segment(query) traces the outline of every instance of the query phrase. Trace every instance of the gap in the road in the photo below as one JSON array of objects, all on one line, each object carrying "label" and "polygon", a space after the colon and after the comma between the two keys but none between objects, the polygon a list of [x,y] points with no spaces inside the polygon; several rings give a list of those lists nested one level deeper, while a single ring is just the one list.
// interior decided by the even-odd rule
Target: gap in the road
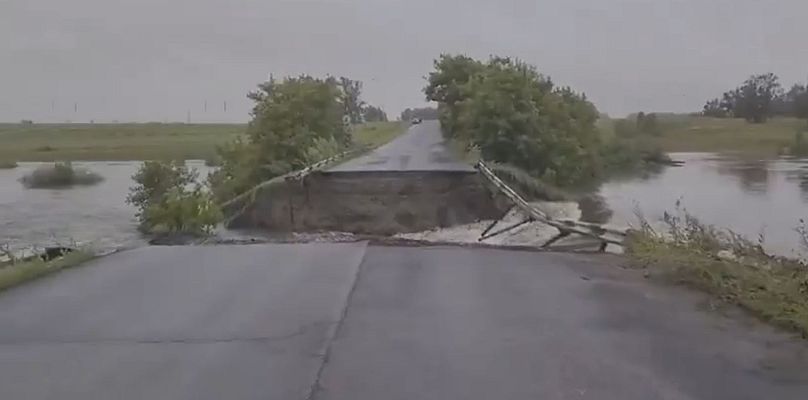
[{"label": "gap in the road", "polygon": [[267,187],[257,191],[250,201],[235,213],[229,224],[230,228],[259,228],[272,231],[293,232],[332,231],[377,235],[417,232],[499,218],[505,211],[505,205],[496,199],[478,174],[472,171],[353,171],[349,172],[320,172],[309,175],[301,182],[291,182]]}]

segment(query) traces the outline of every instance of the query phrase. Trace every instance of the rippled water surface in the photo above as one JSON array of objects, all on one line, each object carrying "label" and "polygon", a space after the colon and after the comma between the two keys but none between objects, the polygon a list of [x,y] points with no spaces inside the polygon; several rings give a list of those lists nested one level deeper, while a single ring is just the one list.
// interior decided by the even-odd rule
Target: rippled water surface
[{"label": "rippled water surface", "polygon": [[677,200],[681,199],[682,206],[705,222],[734,230],[754,240],[763,233],[767,249],[787,256],[793,252],[806,253],[795,230],[800,218],[808,219],[808,159],[788,159],[750,160],[733,156],[701,153],[672,153],[672,158],[686,162],[683,167],[669,167],[658,173],[649,173],[644,177],[613,180],[602,185],[599,192],[611,212],[611,217],[605,217],[615,223],[621,224],[637,222],[634,214],[635,206],[639,207],[649,220],[658,221],[666,210],[673,211]]}]

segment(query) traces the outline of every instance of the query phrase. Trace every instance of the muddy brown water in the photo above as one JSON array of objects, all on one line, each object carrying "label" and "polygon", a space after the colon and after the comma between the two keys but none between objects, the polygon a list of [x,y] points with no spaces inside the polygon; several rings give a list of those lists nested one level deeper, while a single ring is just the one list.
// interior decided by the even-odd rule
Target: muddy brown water
[{"label": "muddy brown water", "polygon": [[[587,209],[584,215],[599,215],[599,221],[622,225],[635,223],[634,210],[637,205],[652,222],[658,220],[664,211],[673,211],[677,198],[691,212],[706,222],[733,229],[754,239],[763,231],[768,249],[788,256],[801,247],[795,229],[799,218],[808,218],[808,159],[790,159],[746,160],[728,155],[682,153],[671,156],[687,163],[682,167],[674,167],[637,177],[616,179],[602,184],[596,191],[604,200],[594,209]],[[18,248],[76,241],[91,244],[101,250],[142,245],[146,242],[137,232],[133,208],[124,201],[139,162],[76,162],[76,166],[84,167],[104,175],[105,180],[98,185],[63,189],[26,189],[17,180],[40,163],[23,163],[16,169],[0,171],[0,244],[6,243]],[[204,176],[211,170],[199,162],[188,162]]]}]

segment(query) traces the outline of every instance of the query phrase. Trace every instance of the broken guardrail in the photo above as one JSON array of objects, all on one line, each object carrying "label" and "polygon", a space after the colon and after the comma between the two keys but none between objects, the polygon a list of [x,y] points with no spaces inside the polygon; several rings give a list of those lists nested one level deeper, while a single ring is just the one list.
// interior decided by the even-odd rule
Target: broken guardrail
[{"label": "broken guardrail", "polygon": [[521,210],[527,217],[520,222],[493,232],[490,231],[501,221],[497,220],[484,230],[478,240],[481,241],[506,232],[532,222],[542,223],[558,229],[559,233],[540,246],[546,248],[561,239],[573,234],[577,234],[594,239],[601,243],[599,250],[604,252],[608,244],[622,245],[627,235],[627,230],[604,226],[597,224],[584,222],[568,219],[553,219],[543,212],[532,206],[513,189],[500,179],[482,160],[474,166],[497,190],[511,201],[515,207]]}]

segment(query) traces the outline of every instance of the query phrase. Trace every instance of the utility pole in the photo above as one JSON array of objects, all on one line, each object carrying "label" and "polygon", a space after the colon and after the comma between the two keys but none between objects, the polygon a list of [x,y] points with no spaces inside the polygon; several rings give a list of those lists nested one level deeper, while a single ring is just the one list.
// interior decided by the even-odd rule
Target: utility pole
[{"label": "utility pole", "polygon": [[205,100],[204,103],[204,105],[203,109],[205,113],[207,113],[208,105],[207,100]]},{"label": "utility pole", "polygon": [[78,108],[78,104],[76,101],[74,104],[74,113],[77,113]]},{"label": "utility pole", "polygon": [[228,102],[224,101],[223,106],[223,110],[226,114],[227,110],[227,103]]}]

